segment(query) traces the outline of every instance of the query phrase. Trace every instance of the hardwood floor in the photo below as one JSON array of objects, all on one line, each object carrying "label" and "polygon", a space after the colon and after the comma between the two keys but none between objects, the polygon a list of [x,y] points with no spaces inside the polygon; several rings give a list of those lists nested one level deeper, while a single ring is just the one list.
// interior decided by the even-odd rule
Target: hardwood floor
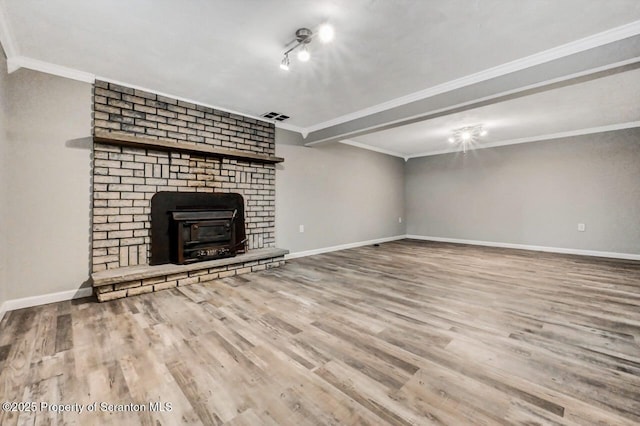
[{"label": "hardwood floor", "polygon": [[[66,302],[9,312],[0,325],[0,400],[58,404],[81,404],[84,412],[54,412],[37,405],[36,412],[1,412],[0,424],[224,424],[228,425],[407,424],[487,425],[492,424],[583,424],[630,425],[640,423],[640,262],[609,260],[584,257],[406,240],[293,260],[277,269],[100,304],[89,301]],[[133,408],[147,407],[143,412],[101,411],[101,402]],[[149,402],[170,403],[171,411],[150,411]],[[86,412],[94,401],[98,403],[93,412]]]}]

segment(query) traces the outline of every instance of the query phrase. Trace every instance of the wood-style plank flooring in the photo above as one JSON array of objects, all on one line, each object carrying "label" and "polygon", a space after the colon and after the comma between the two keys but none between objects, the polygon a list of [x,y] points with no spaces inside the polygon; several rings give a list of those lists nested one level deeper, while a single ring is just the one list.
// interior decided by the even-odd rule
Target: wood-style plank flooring
[{"label": "wood-style plank flooring", "polygon": [[[0,412],[0,424],[139,424],[311,425],[390,424],[409,425],[574,424],[631,425],[640,423],[640,262],[613,260],[406,240],[293,260],[282,268],[100,304],[88,300],[60,303],[9,312],[0,325],[0,401],[83,405],[84,413],[39,410],[35,412]],[[100,402],[117,405],[146,404],[146,412],[101,411]],[[163,411],[150,411],[148,402],[170,403]],[[85,411],[94,402],[99,403],[95,412]]]}]

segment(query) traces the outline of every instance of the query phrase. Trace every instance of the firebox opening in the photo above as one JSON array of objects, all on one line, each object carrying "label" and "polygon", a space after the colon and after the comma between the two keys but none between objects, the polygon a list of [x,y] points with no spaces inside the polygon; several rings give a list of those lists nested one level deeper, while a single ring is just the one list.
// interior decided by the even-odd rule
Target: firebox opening
[{"label": "firebox opening", "polygon": [[234,256],[246,250],[246,237],[244,221],[244,199],[239,193],[201,193],[159,192],[151,199],[151,265],[170,263],[183,264]]}]

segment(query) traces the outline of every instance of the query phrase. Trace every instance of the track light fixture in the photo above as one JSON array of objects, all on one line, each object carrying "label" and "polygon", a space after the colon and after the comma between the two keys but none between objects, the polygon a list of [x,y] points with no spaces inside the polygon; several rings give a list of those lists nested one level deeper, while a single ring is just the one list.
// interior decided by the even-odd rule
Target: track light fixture
[{"label": "track light fixture", "polygon": [[488,133],[486,129],[480,124],[475,125],[463,127],[452,131],[451,135],[448,139],[449,142],[453,144],[457,144],[461,146],[464,154],[466,153],[468,148],[470,148],[472,144],[480,138],[486,136]]},{"label": "track light fixture", "polygon": [[310,54],[306,46],[303,46],[298,52],[297,56],[299,61],[303,62],[307,62],[310,58]]},{"label": "track light fixture", "polygon": [[333,40],[334,36],[334,31],[333,27],[326,23],[321,25],[315,33],[311,30],[307,28],[299,28],[295,33],[295,38],[286,45],[291,46],[284,54],[284,56],[280,64],[280,68],[288,72],[290,63],[289,54],[298,49],[297,56],[298,60],[302,62],[310,61],[311,55],[308,49],[308,45],[317,34],[321,42],[327,43]]},{"label": "track light fixture", "polygon": [[334,30],[332,26],[328,24],[324,23],[326,24],[321,25],[318,31],[319,37],[321,41],[321,42],[326,43],[330,42],[333,40],[334,36]]},{"label": "track light fixture", "polygon": [[288,71],[289,69],[290,62],[288,54],[286,54],[283,58],[280,64],[280,68],[283,70]]}]

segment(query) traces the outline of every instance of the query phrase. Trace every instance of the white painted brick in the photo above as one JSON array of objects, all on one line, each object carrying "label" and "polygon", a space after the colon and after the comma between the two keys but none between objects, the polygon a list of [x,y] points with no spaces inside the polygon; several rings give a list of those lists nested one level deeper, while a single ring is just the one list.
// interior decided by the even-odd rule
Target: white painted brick
[{"label": "white painted brick", "polygon": [[[147,256],[148,246],[146,245],[141,245],[139,246],[138,247],[138,263],[139,265],[146,264],[147,262]],[[136,232],[135,230],[134,233]]]},{"label": "white painted brick", "polygon": [[93,196],[94,200],[111,199],[119,199],[121,195],[117,192],[95,192],[95,190]]},{"label": "white painted brick", "polygon": [[125,184],[110,184],[108,188],[109,191],[124,192],[129,192],[133,191],[134,186],[133,185]]},{"label": "white painted brick", "polygon": [[120,267],[124,267],[129,265],[128,260],[129,260],[128,253],[128,248],[126,247],[120,247],[119,257]]},{"label": "white painted brick", "polygon": [[137,230],[144,229],[144,223],[140,222],[132,222],[130,223],[121,223],[120,225],[120,229],[123,230]]},{"label": "white painted brick", "polygon": [[111,207],[132,207],[133,203],[133,200],[122,200],[119,199],[115,200],[108,200],[108,206]]},{"label": "white painted brick", "polygon": [[200,281],[200,278],[196,276],[195,277],[183,278],[185,279],[178,280],[178,285],[181,286],[189,285],[197,283]]},{"label": "white painted brick", "polygon": [[157,163],[157,161],[158,161],[156,157],[152,157],[144,155],[136,155],[135,158],[135,162],[146,163]]},{"label": "white painted brick", "polygon": [[144,193],[132,192],[122,192],[119,196],[123,199],[142,200],[145,198]]},{"label": "white painted brick", "polygon": [[141,286],[139,287],[131,288],[127,290],[127,296],[133,296],[153,292],[153,286]]},{"label": "white painted brick", "polygon": [[129,246],[129,265],[137,265],[138,263],[138,250],[136,246]]},{"label": "white painted brick", "polygon": [[144,239],[142,238],[124,238],[119,240],[119,242],[121,246],[140,245],[144,243]]},{"label": "white painted brick", "polygon": [[119,215],[109,215],[107,219],[109,223],[133,222],[133,216],[131,215],[121,215],[117,214]]},{"label": "white painted brick", "polygon": [[98,294],[97,297],[100,302],[103,302],[117,299],[126,297],[127,293],[128,290],[124,290],[107,292],[105,293]]},{"label": "white painted brick", "polygon": [[156,291],[173,288],[177,287],[177,281],[173,280],[175,281],[170,281],[162,283],[156,284],[152,287],[154,287],[154,291]]},{"label": "white painted brick", "polygon": [[154,193],[156,192],[156,188],[155,186],[147,185],[135,185],[135,191],[138,192]]},{"label": "white painted brick", "polygon": [[116,176],[109,176],[95,175],[93,179],[94,184],[97,183],[112,184],[116,184],[120,182],[120,177]]},{"label": "white painted brick", "polygon": [[144,164],[139,162],[131,161],[123,161],[121,167],[124,169],[129,169],[140,170],[144,169]]},{"label": "white painted brick", "polygon": [[120,168],[121,164],[121,162],[119,161],[111,160],[95,159],[94,161],[94,165],[95,167],[116,168]]}]

